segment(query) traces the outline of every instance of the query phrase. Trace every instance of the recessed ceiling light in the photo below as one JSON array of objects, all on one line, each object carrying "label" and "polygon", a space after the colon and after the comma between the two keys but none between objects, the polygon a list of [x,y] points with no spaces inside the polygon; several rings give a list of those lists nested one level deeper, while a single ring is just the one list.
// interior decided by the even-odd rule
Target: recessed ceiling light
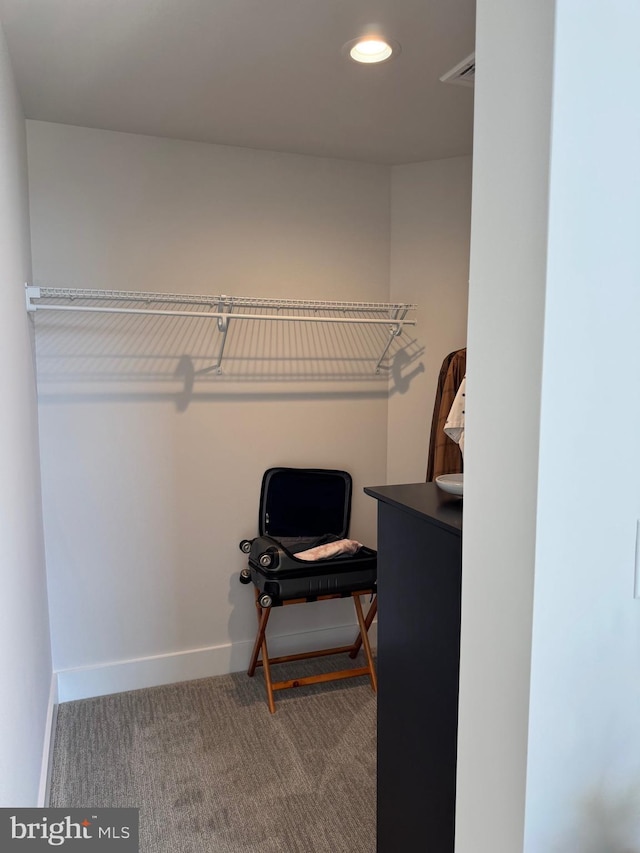
[{"label": "recessed ceiling light", "polygon": [[390,40],[384,40],[379,37],[366,37],[353,40],[344,45],[343,52],[353,60],[360,63],[369,64],[379,63],[387,61],[400,52],[400,45]]}]

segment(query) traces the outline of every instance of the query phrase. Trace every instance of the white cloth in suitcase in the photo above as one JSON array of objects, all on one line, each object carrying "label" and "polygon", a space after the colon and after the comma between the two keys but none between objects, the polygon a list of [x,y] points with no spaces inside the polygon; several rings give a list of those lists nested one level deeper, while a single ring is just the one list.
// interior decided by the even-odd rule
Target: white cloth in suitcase
[{"label": "white cloth in suitcase", "polygon": [[355,554],[359,549],[363,547],[361,543],[355,540],[344,538],[295,553],[296,559],[311,561],[316,561],[325,559],[344,554]]}]

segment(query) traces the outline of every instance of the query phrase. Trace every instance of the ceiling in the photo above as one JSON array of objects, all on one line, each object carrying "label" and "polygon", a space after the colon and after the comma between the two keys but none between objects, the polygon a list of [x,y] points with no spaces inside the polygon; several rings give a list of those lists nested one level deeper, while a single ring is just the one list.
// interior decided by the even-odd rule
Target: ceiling
[{"label": "ceiling", "polygon": [[[400,164],[470,154],[472,149],[473,89],[442,83],[438,78],[474,51],[475,0],[0,0],[0,14],[26,118],[118,131],[385,164]],[[362,34],[383,34],[401,44],[401,53],[385,64],[362,66],[342,55],[342,45]]]}]

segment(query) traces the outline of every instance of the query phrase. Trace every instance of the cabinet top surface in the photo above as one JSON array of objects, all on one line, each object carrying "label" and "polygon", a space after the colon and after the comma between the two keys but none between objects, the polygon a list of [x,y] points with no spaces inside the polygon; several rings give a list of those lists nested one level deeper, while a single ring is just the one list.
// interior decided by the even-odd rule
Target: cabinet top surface
[{"label": "cabinet top surface", "polygon": [[365,487],[364,492],[380,501],[420,517],[428,521],[457,533],[462,532],[462,498],[447,494],[443,491],[433,482],[421,483]]}]

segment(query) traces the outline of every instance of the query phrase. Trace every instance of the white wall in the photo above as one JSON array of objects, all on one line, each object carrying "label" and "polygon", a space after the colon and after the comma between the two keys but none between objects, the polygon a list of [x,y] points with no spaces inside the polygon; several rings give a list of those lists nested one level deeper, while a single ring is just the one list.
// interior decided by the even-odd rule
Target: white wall
[{"label": "white wall", "polygon": [[406,379],[393,382],[389,405],[389,422],[387,483],[396,483],[425,481],[429,439],[438,374],[444,358],[447,354],[466,345],[468,291],[472,161],[470,156],[392,167],[391,299],[417,303],[417,327],[411,336],[417,342],[395,356],[395,374]]},{"label": "white wall", "polygon": [[14,84],[3,33],[0,27],[0,272],[0,355],[4,368],[0,376],[2,415],[0,419],[0,539],[0,671],[2,675],[2,701],[0,705],[0,807],[36,806],[41,798],[41,769],[47,755],[51,713],[50,692],[52,680],[38,459],[35,377],[29,322],[25,311],[24,284],[30,277],[29,225],[24,118]]},{"label": "white wall", "polygon": [[639,376],[640,232],[640,119],[635,105],[639,67],[633,40],[640,24],[638,3],[619,0],[604,7],[567,0],[537,4],[479,0],[469,332],[460,722],[456,851],[479,853],[565,853],[640,850],[640,760],[638,656],[640,652],[640,600],[633,597],[639,500],[640,456],[635,425],[640,413]]},{"label": "white wall", "polygon": [[640,517],[640,337],[638,326],[640,311],[640,113],[637,107],[640,68],[635,40],[640,28],[640,6],[631,0],[587,4],[557,0],[548,261],[542,401],[525,850],[529,853],[640,851],[640,598],[633,598],[637,521]]},{"label": "white wall", "polygon": [[[298,340],[260,329],[229,342],[223,372],[196,381],[191,395],[172,376],[181,354],[200,368],[209,354],[202,330],[173,323],[142,325],[123,317],[101,322],[43,313],[37,314],[43,499],[51,600],[53,650],[62,699],[245,668],[255,630],[252,592],[236,580],[244,561],[236,543],[256,533],[261,475],[271,465],[346,467],[355,478],[351,534],[375,545],[375,503],[362,493],[363,486],[386,481],[387,381],[374,373],[375,361],[362,366],[360,337],[339,341],[336,332],[296,332]],[[387,301],[389,276],[389,169],[382,167],[27,122],[34,282],[43,285],[315,299]],[[348,601],[274,611],[272,636],[331,627],[351,635],[354,618]],[[264,356],[314,348],[327,361],[267,360]]]},{"label": "white wall", "polygon": [[[538,456],[546,261],[550,116],[553,34],[553,2],[532,3],[521,0],[478,0],[477,11],[475,115],[466,414],[462,618],[456,838],[457,853],[514,853],[523,847],[533,584],[535,551]],[[566,354],[559,366],[569,386],[573,353]]]}]

